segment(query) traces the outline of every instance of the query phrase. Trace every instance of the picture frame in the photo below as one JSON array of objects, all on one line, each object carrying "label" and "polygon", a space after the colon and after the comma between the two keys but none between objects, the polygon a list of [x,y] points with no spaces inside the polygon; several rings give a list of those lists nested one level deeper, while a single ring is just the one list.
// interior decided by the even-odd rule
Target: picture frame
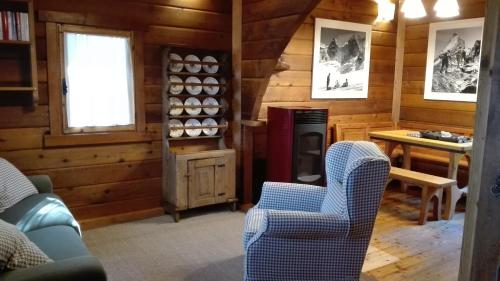
[{"label": "picture frame", "polygon": [[370,59],[371,39],[371,25],[316,18],[315,22],[311,95],[311,99],[359,99],[368,97],[368,90]]},{"label": "picture frame", "polygon": [[475,102],[477,98],[477,88],[479,77],[482,38],[483,30],[484,18],[475,18],[471,19],[458,20],[443,22],[431,23],[429,27],[429,36],[427,52],[426,69],[424,92],[424,99],[429,100],[461,101],[464,102]]}]

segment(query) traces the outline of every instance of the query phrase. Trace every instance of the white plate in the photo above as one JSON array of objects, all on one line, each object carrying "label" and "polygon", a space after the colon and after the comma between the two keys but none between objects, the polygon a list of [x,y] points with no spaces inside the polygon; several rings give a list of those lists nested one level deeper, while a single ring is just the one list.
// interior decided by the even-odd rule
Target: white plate
[{"label": "white plate", "polygon": [[[203,128],[203,133],[208,136],[213,136],[217,134],[218,130],[218,128]],[[216,121],[214,119],[210,118],[207,118],[202,121],[202,126],[216,126],[218,125]]]},{"label": "white plate", "polygon": [[200,60],[197,56],[193,55],[188,55],[185,57],[185,61],[195,62],[193,63],[185,63],[185,66],[189,73],[196,73],[200,72],[201,68]]},{"label": "white plate", "polygon": [[[203,130],[198,128],[196,129],[185,129],[186,133],[190,136],[192,137],[196,137],[200,135],[202,131]],[[197,127],[201,126],[201,124],[198,120],[194,119],[188,119],[185,124],[185,127]]]},{"label": "white plate", "polygon": [[[176,95],[181,93],[183,91],[184,87],[183,85],[170,85],[170,87],[169,91],[172,95]],[[183,82],[181,78],[177,76],[173,75],[172,74],[169,78],[170,82],[177,83],[181,83]]]},{"label": "white plate", "polygon": [[[170,96],[169,101],[170,106],[174,105],[177,106],[182,106],[183,104],[181,100],[175,97],[171,97]],[[182,114],[183,110],[183,108],[170,108],[169,114],[173,116],[177,116]]]},{"label": "white plate", "polygon": [[[201,105],[200,101],[196,98],[194,97],[190,97],[186,99],[184,103],[185,106],[190,106],[194,105],[199,106]],[[202,108],[201,107],[195,108],[190,108],[186,107],[185,110],[189,115],[191,115],[195,116],[200,114],[202,110]]]},{"label": "white plate", "polygon": [[199,84],[201,85],[186,85],[185,87],[189,94],[190,93],[192,95],[198,95],[202,90],[201,81],[199,78],[192,76],[191,76],[186,79],[185,83],[190,83]]},{"label": "white plate", "polygon": [[[211,64],[209,65],[205,65],[204,63],[203,68],[203,70],[208,73],[212,74],[217,73],[217,72],[220,66]],[[218,63],[217,59],[211,56],[206,56],[201,60],[204,62]]]},{"label": "white plate", "polygon": [[[180,120],[176,119],[170,119],[169,122],[169,133],[170,137],[175,138],[181,137],[183,134],[184,130],[182,127],[183,127],[183,123]],[[182,128],[176,129],[174,128],[176,127],[180,127]]]},{"label": "white plate", "polygon": [[[184,66],[184,64],[179,62],[169,63],[169,70],[173,72],[181,72]],[[171,60],[182,61],[182,57],[175,53],[171,53],[169,56],[170,61]]]},{"label": "white plate", "polygon": [[[205,105],[219,105],[218,101],[214,98],[210,97],[208,97],[204,99],[202,104]],[[203,111],[208,115],[215,115],[218,113],[219,109],[220,108],[203,108]]]},{"label": "white plate", "polygon": [[219,85],[218,87],[219,82],[215,78],[211,77],[207,77],[203,80],[203,84],[216,84],[213,86],[203,86],[203,89],[207,94],[212,95],[216,95],[219,91]]}]

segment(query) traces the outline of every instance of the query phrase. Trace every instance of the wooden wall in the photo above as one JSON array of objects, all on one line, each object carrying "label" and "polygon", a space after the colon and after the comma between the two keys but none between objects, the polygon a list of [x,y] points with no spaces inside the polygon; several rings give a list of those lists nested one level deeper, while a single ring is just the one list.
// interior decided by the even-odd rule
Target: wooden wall
[{"label": "wooden wall", "polygon": [[433,22],[482,17],[484,16],[485,0],[458,0],[460,7],[460,16],[452,19],[439,19],[434,16],[433,6],[435,1],[424,1],[429,16],[421,19],[411,20],[407,20],[406,25],[404,57],[403,80],[400,117],[401,121],[409,121],[440,124],[447,126],[457,126],[471,128],[474,126],[474,116],[476,107],[476,103],[464,102],[438,101],[424,100],[423,96],[424,90],[425,70],[427,51],[429,24]]},{"label": "wooden wall", "polygon": [[[267,119],[267,106],[299,105],[325,107],[329,108],[330,122],[341,122],[351,120],[373,119],[390,120],[392,105],[397,25],[395,21],[388,23],[373,24],[377,14],[377,6],[375,2],[370,0],[341,1],[333,0],[322,0],[319,4],[310,14],[295,33],[283,54],[284,61],[290,65],[290,69],[273,75],[265,93],[258,117],[262,119]],[[372,24],[372,39],[368,99],[327,100],[323,101],[310,99],[311,93],[312,61],[314,33],[314,21],[315,17],[367,24]]]},{"label": "wooden wall", "polygon": [[321,0],[294,0],[293,4],[286,0],[276,0],[272,1],[260,0],[245,0],[243,3],[242,26],[242,118],[248,120],[257,120],[259,111],[265,91],[279,59],[285,48],[290,41],[292,36],[303,22],[306,17],[317,5]]},{"label": "wooden wall", "polygon": [[[114,222],[160,214],[161,186],[161,86],[160,48],[164,45],[188,46],[194,48],[231,50],[231,2],[223,0],[207,0],[203,1],[187,0],[132,0],[128,1],[108,0],[36,0],[35,4],[37,21],[36,26],[40,100],[40,104],[34,111],[18,106],[0,107],[0,156],[11,161],[23,171],[29,174],[49,174],[55,185],[55,192],[62,197],[85,227],[92,227]],[[144,42],[144,89],[147,129],[151,134],[153,141],[110,145],[96,145],[66,148],[49,149],[44,146],[43,137],[49,130],[47,75],[47,58],[45,32],[45,22],[53,22],[75,24],[136,31],[143,34]],[[10,72],[1,71],[0,80],[12,79]],[[198,142],[197,148],[206,144]],[[178,149],[189,149],[184,146]]]}]

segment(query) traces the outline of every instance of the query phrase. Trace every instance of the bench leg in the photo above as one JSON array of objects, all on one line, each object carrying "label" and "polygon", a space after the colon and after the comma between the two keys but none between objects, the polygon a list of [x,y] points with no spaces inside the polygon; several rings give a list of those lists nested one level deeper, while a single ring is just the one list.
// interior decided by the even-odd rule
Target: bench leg
[{"label": "bench leg", "polygon": [[421,202],[420,211],[419,224],[422,225],[426,223],[427,221],[428,214],[429,208],[431,201],[434,196],[438,197],[437,200],[438,198],[436,205],[434,205],[433,210],[435,218],[437,218],[437,214],[441,209],[441,205],[439,197],[440,197],[437,189],[433,187],[422,186],[422,191]]},{"label": "bench leg", "polygon": [[435,197],[433,203],[433,219],[437,221],[439,221],[441,218],[442,207],[443,189],[441,188],[435,191]]}]

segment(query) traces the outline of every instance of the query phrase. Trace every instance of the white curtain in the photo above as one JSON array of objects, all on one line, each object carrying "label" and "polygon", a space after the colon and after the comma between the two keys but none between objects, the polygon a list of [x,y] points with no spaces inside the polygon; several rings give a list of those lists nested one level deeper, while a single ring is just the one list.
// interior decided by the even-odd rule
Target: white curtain
[{"label": "white curtain", "polygon": [[68,91],[66,97],[66,106],[68,127],[111,126],[135,124],[134,103],[134,91],[132,67],[132,61],[129,38],[71,33],[64,33],[65,74]]}]

